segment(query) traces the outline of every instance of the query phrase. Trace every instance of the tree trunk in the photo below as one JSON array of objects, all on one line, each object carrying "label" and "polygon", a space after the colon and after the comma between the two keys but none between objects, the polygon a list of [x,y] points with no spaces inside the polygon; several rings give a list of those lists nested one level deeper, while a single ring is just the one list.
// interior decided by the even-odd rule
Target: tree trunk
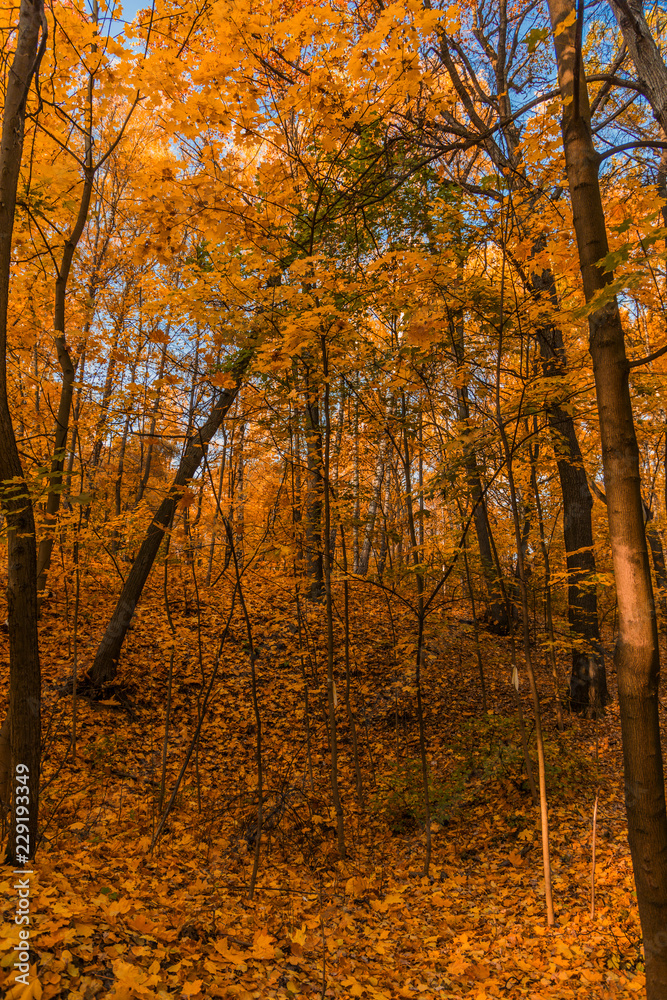
[{"label": "tree trunk", "polygon": [[[383,427],[379,450],[377,458],[371,497],[369,504],[367,519],[364,531],[363,542],[359,558],[358,571],[360,575],[367,576],[378,508],[380,506],[382,486],[385,473],[386,458],[389,441],[385,428]],[[392,410],[393,402],[390,397],[385,416],[385,425],[389,418]]]},{"label": "tree trunk", "polygon": [[667,572],[663,547],[661,537],[653,521],[653,511],[646,507],[644,508],[646,537],[651,552],[657,588],[659,606],[664,620],[667,621]]},{"label": "tree trunk", "polygon": [[[658,635],[640,489],[639,458],[629,387],[629,368],[625,350],[624,333],[615,295],[599,306],[591,306],[589,317],[590,345],[597,397],[611,546],[618,605],[619,637],[615,652],[623,740],[626,807],[629,838],[644,945],[648,1000],[663,1000],[667,995],[667,818],[659,719],[659,658]],[[549,0],[563,106],[562,128],[564,153],[585,297],[589,304],[613,279],[613,273],[605,273],[599,265],[609,252],[598,175],[599,159],[592,140],[589,105],[580,46],[577,41],[575,0]],[[574,18],[570,27],[564,27],[567,18]]]},{"label": "tree trunk", "polygon": [[124,321],[124,316],[120,316],[120,322],[115,324],[114,336],[110,348],[107,368],[98,417],[95,429],[92,454],[90,459],[89,476],[92,477],[101,460],[105,427],[107,422],[111,398],[114,386],[114,377],[117,357],[118,343],[121,325]]},{"label": "tree trunk", "polygon": [[323,501],[323,453],[322,430],[320,424],[318,396],[312,394],[307,384],[306,388],[305,413],[306,428],[307,466],[309,474],[308,507],[305,521],[306,553],[310,578],[309,596],[311,600],[319,600],[324,594],[323,532],[322,525]]},{"label": "tree trunk", "polygon": [[167,528],[170,524],[177,505],[183,494],[183,489],[199,467],[210,441],[219,428],[237,395],[242,377],[252,358],[252,352],[247,349],[240,352],[231,368],[236,384],[217,396],[207,421],[193,434],[186,447],[170,489],[155,513],[126,581],[111,619],[98,648],[87,682],[95,688],[113,680],[116,674],[118,661],[127,630]]},{"label": "tree trunk", "polygon": [[[327,708],[331,755],[330,772],[332,795],[337,826],[337,848],[340,859],[345,858],[346,852],[344,825],[344,817],[339,786],[338,744],[336,712],[337,697],[334,670],[335,642],[333,624],[332,568],[328,541],[331,533],[331,505],[330,486],[331,432],[330,387],[328,361],[328,350],[325,336],[321,336],[324,387],[323,400],[325,427],[324,447],[320,472],[322,482],[323,522],[321,536],[324,541],[321,554],[323,569],[323,579],[326,604],[327,638]],[[321,451],[322,439],[321,433],[319,437]]]},{"label": "tree trunk", "polygon": [[247,424],[241,416],[241,421],[238,441],[237,456],[236,494],[237,500],[236,515],[233,521],[235,554],[240,567],[243,568],[244,552],[244,535],[245,495],[245,466],[244,447]]},{"label": "tree trunk", "polygon": [[211,580],[213,563],[216,540],[216,531],[218,519],[220,517],[226,460],[227,440],[225,429],[223,425],[222,431],[223,439],[223,445],[217,489],[213,487],[215,506],[211,534],[206,582],[207,587],[211,584]]},{"label": "tree trunk", "polygon": [[[93,164],[92,103],[93,98],[94,72],[90,72],[88,79],[87,101],[88,107],[88,127],[85,133],[85,149],[83,171],[83,185],[76,221],[64,245],[60,265],[57,270],[54,295],[54,320],[55,342],[61,373],[61,388],[56,419],[54,449],[51,463],[44,529],[45,533],[40,542],[37,564],[37,588],[40,595],[45,589],[52,554],[57,517],[60,506],[64,467],[76,368],[66,341],[66,306],[67,288],[75,253],[88,218],[96,170]],[[97,24],[97,0],[93,4],[93,23]]]},{"label": "tree trunk", "polygon": [[[16,46],[11,67],[7,75],[0,150],[0,480],[4,485],[0,494],[7,527],[8,545],[8,581],[7,590],[10,668],[9,727],[11,752],[10,769],[13,807],[7,852],[11,864],[20,864],[32,857],[36,850],[39,797],[41,720],[41,683],[37,623],[36,542],[33,506],[24,477],[9,407],[7,384],[7,325],[12,255],[12,239],[18,182],[23,150],[27,96],[46,43],[46,22],[42,0],[21,0]],[[19,794],[29,796],[28,817],[17,818],[16,798],[19,772],[23,772]],[[25,824],[27,818],[28,834],[18,839],[18,823]]]},{"label": "tree trunk", "polygon": [[352,530],[353,546],[353,573],[357,574],[359,571],[360,549],[359,529],[360,523],[360,465],[359,442],[359,403],[358,396],[355,396],[354,407],[353,446],[353,483],[354,501]]},{"label": "tree trunk", "polygon": [[383,527],[377,566],[377,577],[381,583],[384,572],[389,549],[388,526],[388,518],[391,507],[391,469],[386,467],[385,472],[385,502],[384,509],[380,505],[380,510],[383,520]]},{"label": "tree trunk", "polygon": [[76,397],[73,404],[72,419],[71,423],[72,427],[72,434],[69,447],[65,474],[64,489],[64,500],[65,506],[71,509],[71,504],[70,499],[72,488],[72,480],[78,433],[78,426],[81,410],[86,359],[84,347],[79,359],[78,367],[79,373],[79,384],[77,390]]},{"label": "tree trunk", "polygon": [[[470,429],[471,425],[467,383],[465,368],[465,332],[463,310],[458,310],[450,319],[450,332],[456,360],[458,417],[464,429],[463,445],[464,453],[463,457],[468,488],[474,508],[473,517],[484,578],[486,585],[491,630],[506,635],[509,630],[506,611],[496,573],[489,534],[489,525],[486,498],[482,487],[475,450],[470,440]],[[460,272],[462,281],[463,275],[461,265]]]},{"label": "tree trunk", "polygon": [[[570,689],[572,706],[595,713],[607,700],[606,674],[599,634],[596,591],[593,583],[596,567],[592,546],[591,501],[572,417],[556,405],[547,408],[547,417],[552,434],[563,495],[565,547],[568,572],[568,612],[572,642],[572,667]],[[526,191],[529,183],[521,171],[520,134],[516,122],[512,122],[511,89],[508,83],[507,60],[514,47],[507,37],[511,21],[507,13],[507,3],[503,0],[498,6],[497,53],[491,58],[496,84],[500,130],[506,142],[507,152],[489,134],[483,143],[490,158],[503,174],[511,173],[518,188]],[[562,377],[568,369],[560,330],[551,325],[537,332],[545,375]],[[523,276],[531,292],[545,292],[556,307],[558,302],[553,273],[547,269],[543,273]],[[471,100],[449,51],[447,38],[442,38],[441,55],[463,104]],[[488,553],[478,530],[483,564],[488,567]],[[477,117],[476,128],[486,130],[489,124]],[[533,252],[543,249],[539,238]],[[471,462],[470,474],[475,475]]]},{"label": "tree trunk", "polygon": [[[557,464],[563,501],[563,527],[568,579],[568,615],[572,648],[572,663],[569,693],[571,708],[597,716],[608,700],[605,665],[599,630],[596,586],[594,582],[596,566],[593,544],[592,519],[592,499],[572,416],[555,401],[546,406],[547,417]],[[540,328],[538,335],[544,373],[548,377],[563,377],[566,370],[565,350],[561,330],[552,326]],[[552,271],[540,277],[550,293],[555,292]]]},{"label": "tree trunk", "polygon": [[169,333],[170,327],[168,326],[160,359],[160,363],[156,382],[157,388],[156,397],[154,401],[151,417],[148,446],[145,467],[142,474],[135,500],[135,507],[139,504],[142,499],[149,480],[153,454],[155,434],[161,399],[162,382],[164,374]]},{"label": "tree trunk", "polygon": [[[333,446],[331,462],[331,483],[332,495],[338,496],[339,465],[345,421],[346,405],[345,385],[341,386],[341,396],[337,419],[336,436]],[[330,559],[332,565],[334,565],[335,557],[337,534],[337,528],[338,516],[333,521],[329,537]]]},{"label": "tree trunk", "polygon": [[431,860],[432,842],[428,763],[422,701],[422,669],[425,661],[424,642],[425,607],[424,603],[425,577],[424,554],[418,543],[414,517],[411,471],[411,456],[407,425],[407,408],[405,391],[401,395],[402,436],[403,450],[401,454],[405,480],[407,521],[411,547],[417,594],[417,611],[418,627],[416,649],[415,678],[417,693],[417,707],[423,802],[425,823],[426,844],[423,874],[428,877]]},{"label": "tree trunk", "polygon": [[[117,471],[114,486],[115,518],[119,520],[122,510],[122,486],[124,473],[125,457],[130,426],[132,419],[132,408],[129,404],[119,447]],[[134,383],[138,363],[143,345],[140,341],[130,372],[130,382]],[[111,551],[114,552],[118,550],[120,534],[118,528],[113,529],[111,543]]]},{"label": "tree trunk", "polygon": [[637,74],[657,120],[667,136],[667,67],[645,19],[643,11],[643,0],[608,0],[619,24],[625,43],[637,70]]}]

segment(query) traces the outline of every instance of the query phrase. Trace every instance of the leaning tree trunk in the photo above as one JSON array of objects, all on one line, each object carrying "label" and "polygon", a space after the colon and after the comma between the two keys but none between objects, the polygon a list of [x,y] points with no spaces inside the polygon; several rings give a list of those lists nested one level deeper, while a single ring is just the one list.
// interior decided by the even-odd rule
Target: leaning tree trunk
[{"label": "leaning tree trunk", "polygon": [[625,350],[624,332],[615,295],[596,307],[592,302],[614,277],[599,265],[609,252],[598,174],[599,159],[592,140],[589,103],[577,32],[575,0],[549,0],[563,106],[562,129],[564,153],[585,297],[590,306],[589,328],[600,428],[609,528],[618,605],[619,637],[615,652],[623,742],[628,831],[644,945],[648,1000],[663,1000],[667,995],[667,815],[660,731],[658,688],[660,666],[657,627],[641,497],[638,448],[629,389],[629,365]]},{"label": "leaning tree trunk", "polygon": [[127,631],[166,530],[171,522],[176,507],[183,494],[183,489],[201,464],[210,441],[219,428],[237,395],[242,377],[252,358],[252,352],[247,349],[239,354],[232,368],[236,385],[221,392],[216,398],[211,412],[206,422],[192,435],[186,447],[170,489],[155,513],[126,581],[113,614],[98,648],[95,658],[87,679],[87,684],[98,687],[113,680],[116,674],[118,660]]},{"label": "leaning tree trunk", "polygon": [[[46,22],[42,0],[21,0],[16,47],[11,67],[7,75],[0,150],[0,482],[4,484],[0,496],[7,526],[8,546],[8,582],[7,586],[10,676],[9,708],[10,770],[13,807],[7,852],[10,863],[19,864],[33,856],[36,849],[39,795],[41,720],[41,682],[37,622],[36,537],[32,502],[24,477],[9,406],[7,383],[7,329],[13,230],[18,182],[23,150],[27,96],[46,44]],[[17,783],[21,771],[20,795],[28,794],[27,816],[17,817]],[[17,826],[27,821],[28,833],[19,842]]]}]

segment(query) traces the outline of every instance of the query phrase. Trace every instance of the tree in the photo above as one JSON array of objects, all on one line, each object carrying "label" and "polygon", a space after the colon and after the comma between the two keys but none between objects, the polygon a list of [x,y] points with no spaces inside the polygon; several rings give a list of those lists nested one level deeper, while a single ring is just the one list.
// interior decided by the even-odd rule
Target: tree
[{"label": "tree", "polygon": [[100,688],[115,678],[122,645],[166,531],[170,525],[185,489],[202,462],[212,438],[217,432],[237,396],[242,378],[252,359],[252,350],[245,348],[230,362],[231,386],[215,394],[208,419],[192,433],[187,441],[178,469],[167,494],[154,513],[108,625],[101,640],[93,663],[85,683],[93,688]]},{"label": "tree", "polygon": [[[8,620],[10,655],[10,695],[9,720],[11,757],[10,778],[14,805],[8,845],[8,857],[14,865],[32,857],[37,847],[37,834],[41,749],[41,682],[37,625],[36,537],[32,500],[19,455],[9,402],[7,379],[7,325],[12,257],[12,239],[18,182],[23,150],[27,100],[45,49],[47,28],[42,0],[21,0],[16,46],[7,78],[0,150],[0,477],[2,501],[8,532]],[[23,823],[24,811],[18,814],[16,799],[19,774],[21,790],[27,790],[29,798],[27,824]]]},{"label": "tree", "polygon": [[550,0],[549,4],[563,105],[561,132],[590,332],[590,350],[593,361],[619,621],[619,636],[615,654],[623,735],[626,804],[628,832],[644,941],[648,1000],[658,1000],[667,994],[667,815],[659,717],[658,685],[660,668],[657,626],[645,533],[639,470],[639,456],[629,388],[629,367],[625,349],[625,337],[616,295],[611,291],[612,271],[603,269],[609,250],[598,176],[598,158],[592,139],[588,93],[581,54],[581,26],[573,0]]},{"label": "tree", "polygon": [[[568,363],[562,332],[552,319],[544,318],[533,331],[539,347],[544,373],[554,386],[545,407],[558,469],[563,500],[563,529],[568,575],[568,612],[572,649],[572,664],[569,688],[571,706],[580,711],[599,712],[607,701],[606,673],[599,629],[595,580],[596,568],[591,517],[592,501],[571,408],[557,398],[557,383],[565,380]],[[479,60],[468,57],[461,39],[440,34],[439,54],[471,124],[455,121],[456,131],[470,136],[483,134],[487,128],[486,119],[476,107],[474,97],[483,91],[479,78],[483,66],[495,84],[495,97],[492,106],[498,133],[478,140],[501,177],[511,177],[514,187],[526,195],[528,203],[516,221],[531,242],[534,261],[538,259],[548,236],[535,210],[545,195],[543,179],[530,176],[530,161],[522,144],[522,120],[512,107],[512,95],[521,85],[530,83],[533,70],[522,54],[519,39],[524,22],[532,12],[530,4],[509,12],[507,2],[489,6],[479,0],[471,10],[472,32],[481,53]],[[546,299],[544,313],[548,314],[558,307],[558,295],[553,270],[529,262],[519,269],[528,291],[538,300]]]}]

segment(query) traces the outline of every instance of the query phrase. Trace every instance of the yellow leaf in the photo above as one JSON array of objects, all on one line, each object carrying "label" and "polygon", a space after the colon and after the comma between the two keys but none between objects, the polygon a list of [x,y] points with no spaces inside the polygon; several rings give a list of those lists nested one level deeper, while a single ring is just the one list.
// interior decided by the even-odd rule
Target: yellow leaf
[{"label": "yellow leaf", "polygon": [[266,927],[256,932],[253,939],[252,958],[259,960],[272,960],[275,956],[275,948],[272,943],[275,939],[269,935]]},{"label": "yellow leaf", "polygon": [[226,937],[221,940],[214,942],[213,946],[218,953],[227,961],[234,965],[240,965],[245,966],[245,957],[242,952],[229,947],[227,938]]},{"label": "yellow leaf", "polygon": [[188,997],[194,996],[200,993],[202,985],[202,980],[196,980],[192,982],[187,982],[184,986],[182,991],[182,995]]},{"label": "yellow leaf", "polygon": [[350,976],[344,981],[347,988],[347,992],[352,996],[362,996],[366,992],[364,987],[353,977]]},{"label": "yellow leaf", "polygon": [[577,13],[576,8],[573,8],[569,15],[562,19],[555,29],[554,34],[557,37],[568,28],[574,24],[576,19]]}]

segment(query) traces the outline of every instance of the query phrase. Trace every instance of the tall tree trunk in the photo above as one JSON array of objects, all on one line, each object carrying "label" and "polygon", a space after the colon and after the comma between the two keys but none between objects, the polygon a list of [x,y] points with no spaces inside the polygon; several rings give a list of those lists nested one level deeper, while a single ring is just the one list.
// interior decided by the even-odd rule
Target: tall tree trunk
[{"label": "tall tree trunk", "polygon": [[[619,636],[615,652],[623,740],[626,807],[629,838],[644,945],[648,1000],[663,1000],[667,995],[667,818],[658,700],[660,662],[656,619],[644,525],[639,468],[639,455],[629,388],[629,367],[617,298],[613,295],[602,306],[592,307],[588,319],[600,428],[609,527],[618,606]],[[599,264],[609,253],[598,175],[599,159],[592,140],[589,105],[574,0],[549,0],[563,109],[562,124],[563,146],[585,297],[589,304],[613,279],[613,273],[603,271]]]},{"label": "tall tree trunk", "polygon": [[215,548],[217,523],[222,511],[221,505],[226,461],[227,439],[225,428],[222,426],[223,444],[217,490],[213,486],[215,506],[211,534],[206,581],[207,586],[211,585],[211,579]]},{"label": "tall tree trunk", "polygon": [[356,394],[354,404],[353,447],[353,482],[354,502],[352,532],[353,544],[353,573],[359,573],[360,547],[359,529],[360,525],[360,466],[359,443],[359,405],[358,394]]},{"label": "tall tree trunk", "polygon": [[[132,406],[128,405],[127,412],[118,452],[118,463],[114,485],[115,518],[119,520],[122,510],[122,489],[127,443],[132,416]],[[140,341],[130,371],[130,382],[134,382],[141,352],[143,346]],[[120,535],[118,528],[114,528],[111,541],[111,550],[115,552],[118,548]]]},{"label": "tall tree trunk", "polygon": [[[8,583],[7,587],[10,675],[9,709],[10,769],[13,807],[7,852],[10,863],[19,864],[33,856],[36,848],[39,799],[41,719],[41,683],[37,623],[36,543],[33,506],[24,477],[9,406],[7,382],[7,330],[12,252],[12,240],[18,182],[23,150],[27,96],[45,47],[47,27],[42,0],[21,0],[15,53],[7,75],[0,147],[0,475],[2,508],[6,520],[8,541]],[[18,823],[25,824],[26,817],[17,818],[16,798],[17,778],[22,771],[21,793],[28,792],[27,839],[18,840]]]},{"label": "tall tree trunk", "polygon": [[637,74],[654,113],[655,118],[667,136],[667,66],[643,14],[643,0],[608,0],[617,20],[625,43],[637,70]]},{"label": "tall tree trunk", "polygon": [[187,443],[171,487],[153,517],[139,551],[130,571],[117,604],[98,649],[87,680],[95,688],[113,680],[125,636],[166,530],[170,523],[185,486],[199,467],[212,437],[217,431],[237,396],[242,377],[252,358],[252,351],[245,349],[239,353],[231,369],[235,382],[234,386],[221,392],[215,399],[210,415],[204,424],[198,428]]},{"label": "tall tree trunk", "polygon": [[[595,580],[596,564],[593,546],[592,517],[592,499],[572,416],[555,401],[547,405],[546,412],[556,459],[563,499],[563,527],[568,578],[568,615],[572,648],[572,664],[569,691],[572,709],[597,715],[608,701],[604,655],[600,638]],[[538,336],[544,374],[550,378],[563,378],[567,365],[562,333],[556,326],[540,328]],[[551,271],[532,281],[535,289],[539,281],[545,285],[550,298],[555,299],[555,283]]]},{"label": "tall tree trunk", "polygon": [[[341,397],[337,417],[336,437],[333,445],[331,463],[331,482],[332,496],[338,496],[339,465],[345,421],[346,401],[345,384],[341,388]],[[335,560],[335,556],[337,533],[338,516],[333,520],[329,538],[330,557],[332,566]]]},{"label": "tall tree trunk", "polygon": [[384,508],[380,504],[380,512],[382,516],[383,522],[382,534],[377,566],[377,577],[381,582],[384,573],[389,549],[389,540],[388,533],[389,529],[388,520],[391,509],[391,467],[386,465],[385,468],[385,499]]},{"label": "tall tree trunk", "polygon": [[384,424],[381,432],[381,436],[367,518],[364,529],[363,540],[359,557],[358,571],[360,575],[366,576],[368,572],[371,551],[374,534],[378,508],[380,506],[382,486],[385,474],[386,459],[389,440],[386,430],[386,425],[390,417],[394,401],[390,398],[387,405]]},{"label": "tall tree trunk", "polygon": [[236,516],[233,521],[235,554],[240,567],[243,567],[245,515],[245,464],[244,447],[247,424],[242,416],[238,440],[237,455],[237,469],[235,494],[237,499]]},{"label": "tall tree trunk", "polygon": [[[456,385],[458,418],[464,429],[463,445],[464,453],[463,457],[468,488],[474,508],[473,517],[484,578],[488,596],[488,604],[491,629],[506,635],[510,627],[496,572],[489,535],[489,524],[486,500],[480,477],[475,450],[470,438],[471,420],[465,364],[465,331],[463,310],[458,308],[450,318],[450,333],[455,355],[457,375]],[[459,272],[463,280],[463,269],[460,265]]]},{"label": "tall tree trunk", "polygon": [[326,603],[327,641],[327,694],[328,724],[331,754],[330,775],[333,802],[337,825],[337,846],[339,857],[344,859],[346,852],[343,811],[339,787],[338,745],[336,713],[337,698],[334,671],[335,642],[333,624],[332,568],[328,541],[331,531],[331,483],[330,476],[331,440],[330,384],[328,362],[328,350],[325,336],[321,336],[321,344],[324,388],[323,395],[323,403],[325,426],[324,445],[321,468],[323,511],[322,537],[325,542],[322,546],[323,577]]},{"label": "tall tree trunk", "polygon": [[[587,485],[573,419],[564,409],[554,406],[547,409],[547,417],[553,436],[563,496],[565,545],[568,570],[568,611],[572,640],[571,698],[573,707],[588,710],[593,714],[607,699],[605,666],[599,636],[596,589],[594,585],[595,559],[592,547],[591,499]],[[517,187],[525,191],[528,187],[527,178],[521,173],[520,132],[512,117],[511,88],[508,82],[507,58],[515,47],[508,37],[511,26],[506,0],[499,0],[498,13],[497,52],[491,58],[500,115],[500,131],[506,141],[507,153],[488,132],[488,123],[477,115],[464,82],[452,60],[447,37],[441,38],[441,56],[460,98],[478,129],[487,133],[483,143],[491,160],[503,174],[511,174]],[[537,331],[546,376],[562,376],[567,372],[567,361],[562,344],[562,333],[550,324],[547,329]],[[539,294],[546,292],[553,303],[558,305],[553,273],[546,269],[543,273],[524,276],[528,289]],[[543,238],[538,236],[533,251],[543,249]]]},{"label": "tall tree trunk", "polygon": [[89,475],[94,477],[94,472],[100,464],[104,437],[104,433],[108,417],[110,403],[114,387],[114,378],[117,356],[119,335],[124,321],[124,316],[120,316],[120,322],[115,324],[114,334],[109,353],[107,368],[98,417],[95,428],[93,446],[89,469]]},{"label": "tall tree trunk", "polygon": [[79,383],[73,405],[72,418],[72,433],[68,453],[64,484],[64,502],[66,507],[71,509],[70,497],[72,488],[71,484],[72,480],[77,441],[78,439],[78,424],[81,412],[83,389],[83,382],[85,371],[85,347],[80,356],[77,368],[79,372]]},{"label": "tall tree trunk", "polygon": [[153,455],[155,434],[160,405],[169,333],[170,327],[168,326],[164,344],[162,350],[156,383],[157,389],[152,411],[148,437],[148,445],[145,466],[142,473],[135,501],[135,507],[141,502],[149,480]]},{"label": "tall tree trunk", "polygon": [[312,390],[306,377],[305,420],[305,431],[307,454],[307,466],[309,474],[308,507],[305,522],[306,552],[310,579],[309,596],[311,600],[318,600],[324,595],[323,531],[322,524],[323,502],[323,450],[322,431],[320,423],[318,397]]},{"label": "tall tree trunk", "polygon": [[[40,595],[45,589],[54,543],[56,523],[61,500],[63,475],[76,369],[77,365],[71,355],[66,339],[66,311],[67,289],[75,252],[84,230],[88,218],[95,177],[95,168],[93,164],[93,103],[94,71],[88,74],[87,103],[87,122],[84,135],[85,145],[83,172],[83,183],[77,216],[73,227],[64,245],[61,260],[57,272],[54,295],[54,337],[61,374],[61,388],[57,413],[45,517],[44,534],[40,542],[37,560],[37,588]],[[98,1],[93,0],[93,23],[97,25]],[[94,43],[91,50],[96,53],[97,47]]]},{"label": "tall tree trunk", "polygon": [[411,455],[407,424],[407,404],[405,392],[401,395],[402,439],[403,449],[401,456],[404,471],[407,520],[417,592],[417,611],[418,627],[416,649],[415,676],[417,696],[417,707],[423,802],[425,821],[426,845],[423,874],[428,877],[430,865],[432,845],[429,776],[422,699],[422,670],[425,660],[424,641],[425,607],[424,601],[425,579],[424,553],[418,542],[413,506],[413,494],[411,472]]},{"label": "tall tree trunk", "polygon": [[662,540],[657,528],[653,522],[653,511],[645,505],[644,509],[646,538],[650,549],[655,575],[659,606],[664,620],[667,621],[667,571]]},{"label": "tall tree trunk", "polygon": [[[559,687],[555,637],[552,608],[552,595],[551,570],[549,554],[549,546],[546,537],[537,473],[537,464],[539,449],[536,436],[536,445],[529,445],[531,476],[531,483],[535,502],[541,551],[544,565],[544,580],[545,616],[548,639],[548,647],[547,660],[551,666],[553,680],[557,722],[559,731],[563,730],[562,708]],[[537,416],[535,416],[535,431],[537,436]]]}]

